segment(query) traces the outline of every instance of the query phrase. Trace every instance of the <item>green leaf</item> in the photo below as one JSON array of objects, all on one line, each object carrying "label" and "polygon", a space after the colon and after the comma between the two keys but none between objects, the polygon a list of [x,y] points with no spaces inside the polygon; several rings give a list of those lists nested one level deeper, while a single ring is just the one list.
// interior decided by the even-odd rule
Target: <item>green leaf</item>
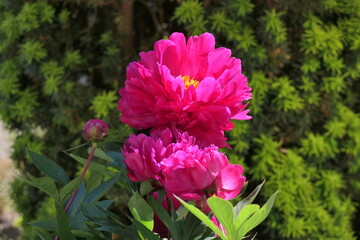
[{"label": "green leaf", "polygon": [[47,56],[47,52],[42,43],[38,41],[33,40],[29,39],[31,40],[27,40],[24,44],[20,45],[20,55],[21,59],[22,59],[29,64],[33,62],[34,61],[39,61],[46,57]]},{"label": "green leaf", "polygon": [[71,232],[74,236],[82,238],[86,238],[86,239],[94,237],[94,233],[93,235],[91,232],[80,230],[71,230]]},{"label": "green leaf", "polygon": [[257,211],[246,221],[245,222],[239,230],[237,237],[237,239],[241,239],[242,238],[250,231],[260,224],[269,214],[274,203],[276,196],[278,192],[275,192],[270,198],[264,205],[263,207],[262,207]]},{"label": "green leaf", "polygon": [[60,199],[61,201],[65,200],[68,196],[70,194],[78,187],[80,186],[81,180],[80,176],[78,176],[78,177],[74,179],[64,186],[60,191]]},{"label": "green leaf", "polygon": [[[96,149],[94,153],[94,157],[95,156],[99,158],[109,162],[113,162],[114,160],[103,151],[101,149],[97,148]],[[90,153],[91,149],[92,148],[88,148],[88,154]]]},{"label": "green leaf", "polygon": [[213,196],[207,200],[208,203],[215,216],[222,226],[225,228],[226,232],[227,238],[232,239],[232,237],[234,233],[234,218],[233,207],[231,203],[229,201]]},{"label": "green leaf", "polygon": [[[137,233],[136,229],[135,229],[132,227],[127,227],[127,228],[111,223],[107,223],[102,226],[96,229],[97,230],[104,231],[117,234],[125,238],[126,239],[132,239],[136,240],[140,239],[140,238]],[[145,226],[144,228],[146,229]]]},{"label": "green leaf", "polygon": [[[20,97],[16,100],[15,104],[11,106],[11,110],[14,114],[14,116],[17,120],[22,121],[28,120],[34,116],[34,113],[39,105],[39,103],[37,100],[37,92],[31,91],[29,88],[19,93]],[[31,149],[31,146],[28,147]]]},{"label": "green leaf", "polygon": [[97,202],[96,205],[97,206],[101,208],[106,209],[113,203],[113,200],[102,200],[104,201]]},{"label": "green leaf", "polygon": [[260,206],[256,204],[249,204],[251,205],[246,205],[240,212],[237,217],[235,221],[234,227],[235,231],[238,231],[242,224],[253,214],[259,209],[260,209]]},{"label": "green leaf", "polygon": [[71,240],[75,240],[75,239],[71,233],[71,227],[68,216],[66,214],[62,206],[62,204],[56,203],[55,204],[55,205],[57,213],[57,227],[58,227],[57,231],[60,238],[61,239]]},{"label": "green leaf", "polygon": [[89,219],[94,222],[106,221],[108,216],[95,205],[90,204],[85,202],[79,202],[81,213],[83,213],[85,217]]},{"label": "green leaf", "polygon": [[189,211],[186,207],[182,206],[181,205],[177,211],[178,216],[176,220],[177,221],[181,220],[182,219],[186,216]]},{"label": "green leaf", "polygon": [[97,96],[92,99],[91,104],[92,104],[90,108],[95,113],[95,117],[100,118],[104,117],[108,115],[110,110],[112,110],[118,104],[116,104],[118,97],[116,91],[108,91],[110,92],[103,91],[103,92],[98,94]]},{"label": "green leaf", "polygon": [[146,240],[160,240],[160,238],[151,231],[140,222],[135,220],[134,223],[134,224],[136,227],[140,232],[143,237],[145,237]]},{"label": "green leaf", "polygon": [[110,152],[105,153],[114,160],[113,161],[110,165],[109,163],[108,166],[112,166],[118,169],[119,170],[125,170],[126,172],[126,166],[124,162],[124,156],[121,154],[123,153],[117,152],[112,151]]},{"label": "green leaf", "polygon": [[219,235],[221,239],[225,240],[226,239],[227,239],[221,230],[209,219],[207,215],[206,215],[200,210],[194,206],[187,203],[181,199],[176,196],[175,196],[188,210],[198,218],[215,233]]},{"label": "green leaf", "polygon": [[120,142],[114,142],[110,140],[109,141],[105,141],[103,144],[103,148],[106,153],[107,151],[107,155],[110,152],[119,152],[120,154],[120,150],[122,146],[122,143]]},{"label": "green leaf", "polygon": [[79,206],[79,202],[84,198],[86,190],[84,182],[83,181],[80,185],[80,186],[75,198],[74,198],[73,202],[68,211],[69,216],[71,215],[75,215]]},{"label": "green leaf", "polygon": [[59,197],[59,194],[54,181],[50,178],[46,176],[46,177],[37,178],[32,176],[29,174],[27,174],[27,177],[25,176],[22,177],[23,180],[32,186],[37,188],[43,191],[52,197],[56,199],[60,198]]},{"label": "green leaf", "polygon": [[150,230],[153,230],[154,224],[153,217],[154,219],[154,213],[152,209],[149,205],[141,196],[137,191],[129,200],[128,202],[128,206],[130,211],[136,220],[143,224],[145,226]]},{"label": "green leaf", "polygon": [[84,198],[84,202],[91,204],[93,203],[102,197],[118,180],[120,176],[119,174],[118,174],[114,176],[114,177],[103,183],[93,190]]},{"label": "green leaf", "polygon": [[38,232],[35,228],[34,232],[35,231],[38,236],[39,236],[41,240],[53,240],[53,237],[49,234],[47,232],[39,231]]},{"label": "green leaf", "polygon": [[88,178],[86,180],[87,187],[87,191],[89,192],[96,188],[96,187],[100,185],[103,180],[104,177],[103,174],[100,173],[92,170],[88,172]]},{"label": "green leaf", "polygon": [[151,184],[150,182],[143,182],[142,184],[141,182],[140,189],[140,195],[143,196],[144,196],[150,192],[154,189]]},{"label": "green leaf", "polygon": [[151,196],[149,196],[148,200],[155,213],[161,220],[166,226],[169,230],[171,234],[174,239],[179,239],[179,234],[176,227],[174,222],[171,218],[166,210],[156,199]]},{"label": "green leaf", "polygon": [[89,144],[91,142],[87,142],[76,146],[69,149],[63,150],[63,153],[64,151],[67,155],[67,152],[80,148]]},{"label": "green leaf", "polygon": [[64,66],[69,68],[73,68],[77,65],[81,64],[82,60],[82,58],[79,50],[75,50],[71,51],[67,51],[65,57],[64,62]]},{"label": "green leaf", "polygon": [[48,220],[36,221],[28,223],[36,227],[51,231],[56,231],[57,229],[57,224],[56,219],[50,219]]},{"label": "green leaf", "polygon": [[[200,219],[199,219],[191,213],[188,213],[188,214],[184,220],[182,225],[182,240],[187,240],[200,239],[199,236],[203,237],[204,232],[206,231],[206,227],[205,224],[201,224],[201,223]],[[186,209],[185,207],[182,208]]]},{"label": "green leaf", "polygon": [[50,177],[58,181],[63,184],[67,184],[70,181],[68,176],[62,167],[61,167],[57,164],[51,160],[28,149],[28,153],[30,157],[35,164],[38,169]]},{"label": "green leaf", "polygon": [[252,203],[256,197],[263,186],[266,180],[264,180],[261,184],[256,187],[248,196],[239,202],[238,202],[234,208],[234,215],[236,219],[238,215],[241,210],[247,205]]},{"label": "green leaf", "polygon": [[[103,174],[103,175],[112,177],[117,173],[107,170],[105,166],[101,164],[97,163],[93,161],[90,164],[89,168]],[[87,161],[87,160],[81,157],[77,156],[73,154],[70,154],[66,153],[75,160],[85,165]]]}]

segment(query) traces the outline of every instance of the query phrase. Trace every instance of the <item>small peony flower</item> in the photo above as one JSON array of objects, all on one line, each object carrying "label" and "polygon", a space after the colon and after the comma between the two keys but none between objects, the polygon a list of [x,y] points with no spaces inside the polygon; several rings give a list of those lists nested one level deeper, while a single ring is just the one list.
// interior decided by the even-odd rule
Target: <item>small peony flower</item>
[{"label": "small peony flower", "polygon": [[83,137],[88,141],[100,141],[108,135],[108,131],[109,129],[107,125],[103,120],[99,119],[90,119],[84,126],[82,132]]},{"label": "small peony flower", "polygon": [[240,192],[246,179],[242,175],[243,171],[243,167],[239,165],[230,164],[226,156],[218,151],[218,148],[214,145],[201,149],[196,145],[185,145],[180,142],[172,145],[172,153],[160,163],[163,176],[162,183],[167,193],[171,196],[174,194],[185,200],[202,200],[204,196],[207,197],[214,195],[227,200],[236,197]]},{"label": "small peony flower", "polygon": [[164,158],[166,153],[166,148],[172,141],[173,136],[170,130],[166,128],[166,130],[156,133],[159,135],[147,136],[145,134],[133,135],[135,134],[130,135],[128,139],[125,142],[122,152],[124,156],[124,162],[127,167],[129,177],[131,181],[147,181],[154,180],[159,181],[162,176],[161,172],[160,163]]},{"label": "small peony flower", "polygon": [[199,36],[190,37],[187,42],[182,33],[173,33],[168,40],[161,40],[156,42],[153,51],[140,53],[140,61],[129,63],[126,76],[125,87],[120,90],[121,99],[119,101],[118,108],[122,112],[121,121],[138,129],[175,127],[196,137],[201,148],[213,144],[221,147],[228,146],[223,132],[233,129],[230,119],[244,120],[252,118],[247,113],[245,101],[251,98],[251,89],[248,85],[247,79],[241,72],[241,60],[231,57],[231,50],[224,48],[215,48],[215,40],[213,34],[205,33]]}]

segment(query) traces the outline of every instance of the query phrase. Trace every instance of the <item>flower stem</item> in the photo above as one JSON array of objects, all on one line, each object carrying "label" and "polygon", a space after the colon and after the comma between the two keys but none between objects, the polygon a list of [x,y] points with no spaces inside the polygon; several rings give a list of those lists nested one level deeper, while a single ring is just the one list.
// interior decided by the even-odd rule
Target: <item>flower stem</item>
[{"label": "flower stem", "polygon": [[[84,179],[86,173],[89,167],[92,160],[97,146],[96,143],[92,143],[92,145],[91,150],[84,168],[82,172],[81,176],[80,185]],[[79,190],[79,187],[75,189],[70,198],[70,199],[67,204],[64,210],[65,212],[66,213],[67,213],[73,202]],[[56,235],[55,240],[59,240],[60,238],[61,237],[57,236]]]}]

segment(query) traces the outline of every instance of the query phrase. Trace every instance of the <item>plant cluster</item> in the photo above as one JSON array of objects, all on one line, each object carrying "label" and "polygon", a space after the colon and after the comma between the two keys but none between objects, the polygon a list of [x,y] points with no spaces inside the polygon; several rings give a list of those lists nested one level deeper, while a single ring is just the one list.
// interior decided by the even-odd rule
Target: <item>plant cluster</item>
[{"label": "plant cluster", "polygon": [[[21,1],[0,0],[0,52],[0,115],[9,127],[18,133],[13,155],[19,167],[39,176],[31,161],[25,157],[24,148],[43,153],[62,164],[68,174],[73,175],[76,170],[68,157],[57,153],[81,142],[78,130],[84,123],[84,119],[103,117],[114,132],[109,135],[122,139],[130,134],[129,128],[122,126],[120,132],[111,126],[118,126],[118,113],[114,108],[118,97],[115,91],[122,85],[125,78],[125,68],[130,59],[137,59],[137,51],[148,51],[155,40],[168,37],[171,32],[185,32],[191,35],[213,32],[219,45],[232,49],[232,55],[242,59],[242,70],[249,80],[253,95],[250,105],[252,121],[234,122],[234,130],[224,133],[233,151],[225,151],[231,163],[240,163],[247,170],[246,175],[249,179],[268,180],[267,188],[259,197],[268,198],[276,188],[280,190],[271,216],[258,236],[259,239],[355,239],[360,237],[358,225],[359,219],[360,184],[358,177],[360,173],[360,119],[359,82],[360,70],[359,43],[360,1],[344,0],[297,1],[293,0],[261,1],[239,0],[211,1],[206,0],[162,1],[145,0],[123,1],[97,0],[53,1]],[[15,201],[26,222],[37,217],[52,214],[51,201],[20,182],[15,181],[12,188]],[[127,202],[122,190],[113,188],[108,194],[117,202]],[[28,228],[23,235],[22,239],[35,239]]]},{"label": "plant cluster", "polygon": [[[242,165],[230,164],[225,154],[218,151],[217,145],[225,146],[224,130],[231,130],[232,126],[230,119],[249,119],[244,101],[251,97],[250,89],[247,85],[247,79],[241,73],[240,60],[230,56],[230,50],[225,48],[215,48],[215,40],[212,34],[206,33],[186,39],[182,33],[173,33],[168,40],[160,40],[154,44],[154,51],[140,53],[141,60],[129,64],[125,86],[120,92],[123,98],[119,101],[119,109],[123,111],[122,120],[142,128],[151,127],[150,136],[144,134],[132,135],[126,140],[122,150],[107,152],[97,149],[97,144],[107,137],[109,128],[104,121],[97,119],[90,119],[83,128],[83,137],[92,143],[87,161],[73,154],[68,154],[75,160],[86,163],[80,177],[70,180],[64,169],[51,160],[29,150],[29,154],[36,167],[47,176],[38,178],[28,174],[23,176],[24,181],[48,194],[54,201],[56,212],[54,218],[30,223],[41,230],[36,231],[40,238],[46,240],[54,239],[109,239],[115,234],[124,239],[221,239],[225,240],[242,239],[268,216],[276,196],[276,192],[263,207],[252,203],[262,186],[258,186],[249,196],[233,206],[229,200],[236,198],[240,193],[245,183]],[[108,210],[113,200],[101,200],[102,196],[118,181],[132,193],[127,205],[132,215],[130,225],[123,223],[118,215]],[[86,172],[90,167],[109,178],[104,183],[85,181]],[[196,125],[204,115],[216,120],[206,122],[209,126]],[[209,137],[204,142],[200,135],[190,135],[199,132],[198,127]],[[97,155],[109,164],[93,163],[93,159]],[[171,101],[175,107],[162,109],[164,102],[167,106]],[[178,117],[168,118],[179,113],[183,116],[180,125]],[[193,126],[187,131],[189,124]],[[140,186],[137,182],[143,182]]]}]

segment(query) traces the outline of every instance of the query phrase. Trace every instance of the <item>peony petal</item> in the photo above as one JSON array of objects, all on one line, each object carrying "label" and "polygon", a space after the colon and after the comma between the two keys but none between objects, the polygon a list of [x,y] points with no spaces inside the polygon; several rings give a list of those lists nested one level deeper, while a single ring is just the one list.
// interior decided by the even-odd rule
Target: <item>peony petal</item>
[{"label": "peony petal", "polygon": [[217,83],[217,81],[213,78],[208,77],[201,81],[199,85],[196,90],[197,101],[201,101],[205,103],[212,102],[216,101],[219,95],[221,86]]},{"label": "peony petal", "polygon": [[216,180],[216,183],[218,190],[217,194],[219,197],[227,200],[235,198],[240,192],[245,182],[246,178],[242,175],[243,171],[243,167],[239,165],[231,164],[229,164],[221,171]]}]

